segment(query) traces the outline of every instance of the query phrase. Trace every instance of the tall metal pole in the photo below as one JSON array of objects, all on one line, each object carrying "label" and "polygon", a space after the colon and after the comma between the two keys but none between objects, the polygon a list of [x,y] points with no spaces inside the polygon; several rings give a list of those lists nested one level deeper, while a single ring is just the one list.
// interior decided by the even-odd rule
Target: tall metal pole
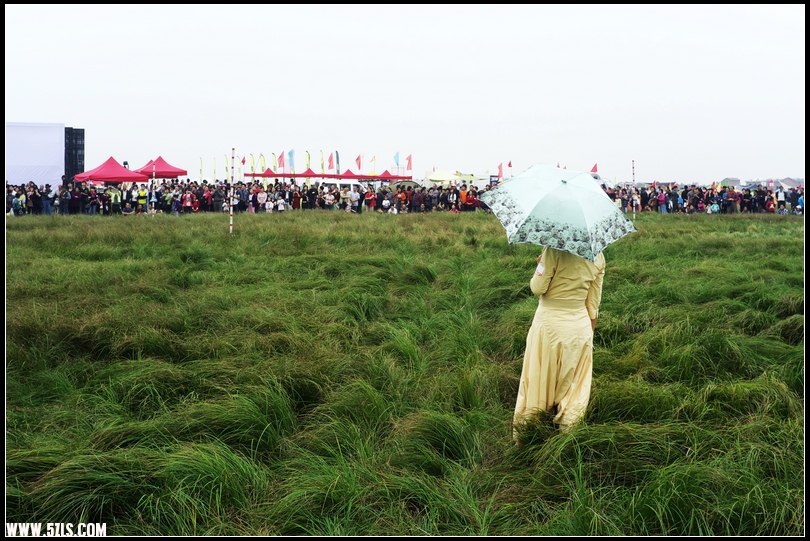
[{"label": "tall metal pole", "polygon": [[[230,211],[229,224],[229,230],[232,235],[233,232],[233,218],[234,212],[233,208],[234,198],[234,172],[233,174],[235,159],[235,148],[232,147],[232,155],[230,183],[230,198],[229,196],[230,203],[229,207]],[[227,162],[226,165],[227,168]]]}]

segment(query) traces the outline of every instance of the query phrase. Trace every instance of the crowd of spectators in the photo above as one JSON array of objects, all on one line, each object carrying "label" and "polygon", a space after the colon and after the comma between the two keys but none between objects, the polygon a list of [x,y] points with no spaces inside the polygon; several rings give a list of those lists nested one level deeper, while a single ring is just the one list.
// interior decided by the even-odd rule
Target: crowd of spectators
[{"label": "crowd of spectators", "polygon": [[605,188],[606,192],[624,212],[651,212],[683,214],[705,213],[710,214],[738,214],[757,213],[802,214],[804,206],[803,187],[786,189],[780,186],[773,189],[761,184],[754,188],[737,188],[732,186],[702,187],[694,185],[681,188],[674,186],[644,187],[640,189],[627,187]]},{"label": "crowd of spectators", "polygon": [[[489,183],[480,189],[474,185],[447,186],[382,186],[376,189],[371,185],[340,185],[314,182],[308,185],[294,182],[235,182],[232,188],[228,184],[191,181],[180,182],[175,179],[147,184],[111,184],[97,187],[85,182],[65,182],[54,187],[49,184],[37,186],[32,182],[19,186],[7,186],[6,215],[46,214],[129,215],[167,213],[176,215],[212,212],[284,212],[288,210],[334,210],[354,213],[371,212],[385,213],[462,212],[489,211],[479,197],[479,192],[491,189]],[[726,186],[706,188],[693,185],[679,189],[675,186],[628,187],[604,188],[608,196],[625,212],[652,212],[682,214],[706,213],[712,214],[761,213],[802,214],[804,206],[803,188],[770,190],[767,186],[738,189]]]}]

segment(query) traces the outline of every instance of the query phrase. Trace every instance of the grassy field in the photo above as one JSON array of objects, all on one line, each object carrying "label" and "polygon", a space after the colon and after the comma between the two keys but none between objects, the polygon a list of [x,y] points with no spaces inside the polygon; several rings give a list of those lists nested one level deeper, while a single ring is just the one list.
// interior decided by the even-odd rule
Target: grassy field
[{"label": "grassy field", "polygon": [[359,536],[696,535],[804,536],[804,217],[770,215],[637,215],[637,231],[606,249],[607,268],[595,350],[593,391],[584,423],[564,434],[539,417],[521,436],[525,445],[514,447],[510,431],[525,338],[538,301],[528,289],[539,246],[508,245],[498,219],[485,213],[398,215],[309,211],[235,216],[232,232],[226,215],[131,217],[73,216],[6,217],[6,522],[105,523],[107,535],[355,535]]}]

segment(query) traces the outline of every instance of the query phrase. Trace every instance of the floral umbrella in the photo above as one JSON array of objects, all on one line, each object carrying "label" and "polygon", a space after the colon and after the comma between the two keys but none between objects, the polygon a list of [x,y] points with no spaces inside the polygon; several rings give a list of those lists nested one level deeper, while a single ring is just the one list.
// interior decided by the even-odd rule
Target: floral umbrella
[{"label": "floral umbrella", "polygon": [[509,244],[526,243],[551,247],[571,253],[592,261],[605,247],[636,230],[634,225],[589,173],[573,171],[543,164],[538,164],[480,194],[479,199],[488,206],[503,225]]}]

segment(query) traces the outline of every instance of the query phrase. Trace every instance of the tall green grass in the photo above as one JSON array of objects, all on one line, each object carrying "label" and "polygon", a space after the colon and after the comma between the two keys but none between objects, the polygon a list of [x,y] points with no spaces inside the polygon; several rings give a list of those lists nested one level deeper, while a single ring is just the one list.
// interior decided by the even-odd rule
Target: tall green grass
[{"label": "tall green grass", "polygon": [[69,216],[8,218],[6,226],[6,522],[105,522],[110,535],[804,535],[804,217],[763,215],[697,216],[638,214],[635,233],[605,249],[608,264],[595,342],[594,385],[584,424],[562,434],[541,414],[513,440],[511,424],[525,338],[538,301],[527,287],[539,246],[508,245],[498,220],[486,213],[398,215],[308,211],[235,215],[232,229],[227,215],[133,217]]}]

